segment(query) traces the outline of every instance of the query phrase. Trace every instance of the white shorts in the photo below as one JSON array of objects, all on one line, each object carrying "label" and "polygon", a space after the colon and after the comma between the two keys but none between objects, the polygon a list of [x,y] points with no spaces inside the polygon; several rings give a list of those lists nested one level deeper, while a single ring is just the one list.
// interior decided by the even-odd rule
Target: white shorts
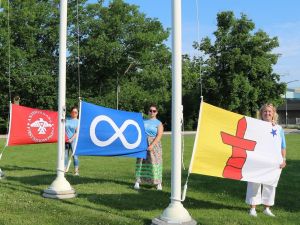
[{"label": "white shorts", "polygon": [[246,199],[246,203],[250,205],[258,205],[263,204],[269,206],[273,206],[275,197],[276,187],[268,185],[250,182],[248,182],[247,189]]}]

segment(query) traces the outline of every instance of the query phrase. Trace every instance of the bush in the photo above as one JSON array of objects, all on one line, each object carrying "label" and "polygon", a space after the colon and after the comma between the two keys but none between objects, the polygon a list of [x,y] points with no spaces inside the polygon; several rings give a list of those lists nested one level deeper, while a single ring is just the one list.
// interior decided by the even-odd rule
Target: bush
[{"label": "bush", "polygon": [[4,120],[0,118],[0,134],[7,134],[8,130],[7,129],[8,125],[7,127],[7,120]]}]

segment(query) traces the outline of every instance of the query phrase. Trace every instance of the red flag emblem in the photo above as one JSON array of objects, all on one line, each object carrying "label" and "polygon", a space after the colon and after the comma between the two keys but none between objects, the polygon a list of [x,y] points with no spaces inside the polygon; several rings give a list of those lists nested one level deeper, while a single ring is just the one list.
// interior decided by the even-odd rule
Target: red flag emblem
[{"label": "red flag emblem", "polygon": [[53,111],[43,110],[32,108],[11,104],[10,126],[7,144],[8,146],[17,145],[27,144],[46,143],[50,143],[57,142],[58,134],[58,113]]}]

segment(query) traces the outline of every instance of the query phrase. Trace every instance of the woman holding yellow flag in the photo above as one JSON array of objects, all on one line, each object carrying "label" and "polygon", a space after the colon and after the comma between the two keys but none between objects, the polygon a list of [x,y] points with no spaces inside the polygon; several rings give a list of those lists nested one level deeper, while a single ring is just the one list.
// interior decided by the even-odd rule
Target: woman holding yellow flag
[{"label": "woman holding yellow flag", "polygon": [[[266,215],[274,217],[275,215],[271,212],[270,207],[274,205],[276,187],[274,186],[252,182],[248,182],[247,189],[246,199],[246,203],[251,206],[250,210],[249,215],[256,217],[257,215],[256,209],[256,205],[264,204],[265,208],[263,212]],[[280,136],[280,140],[278,143],[281,147],[282,162],[279,166],[282,170],[286,165],[286,145],[284,133],[282,127],[277,124],[278,120],[278,115],[275,107],[271,104],[264,104],[260,109],[259,114],[259,118],[267,122],[271,122],[273,126],[271,133],[272,133],[273,137],[278,134]]]}]

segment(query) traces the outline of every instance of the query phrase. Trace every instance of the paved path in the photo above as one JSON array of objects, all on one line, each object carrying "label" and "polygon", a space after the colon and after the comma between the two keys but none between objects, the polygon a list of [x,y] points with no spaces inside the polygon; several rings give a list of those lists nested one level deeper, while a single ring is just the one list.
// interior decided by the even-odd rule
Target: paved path
[{"label": "paved path", "polygon": [[[284,129],[285,133],[285,134],[294,133],[299,133],[300,135],[300,130],[296,129]],[[185,130],[184,135],[189,135],[196,134],[196,131],[186,131]],[[170,131],[166,131],[165,133],[164,131],[164,135],[171,135],[171,132]]]},{"label": "paved path", "polygon": [[299,135],[300,131],[299,129],[284,129],[285,133],[285,134],[294,133],[298,133]]},{"label": "paved path", "polygon": [[[189,135],[196,134],[196,131],[186,131],[185,130],[184,135]],[[165,133],[164,131],[164,135],[171,135],[171,132],[170,131],[166,131]],[[6,138],[8,136],[6,135],[0,135],[0,139]]]},{"label": "paved path", "polygon": [[[189,135],[196,134],[196,131],[184,131],[184,135]],[[170,131],[166,131],[162,134],[167,135],[171,135],[171,132]]]}]

